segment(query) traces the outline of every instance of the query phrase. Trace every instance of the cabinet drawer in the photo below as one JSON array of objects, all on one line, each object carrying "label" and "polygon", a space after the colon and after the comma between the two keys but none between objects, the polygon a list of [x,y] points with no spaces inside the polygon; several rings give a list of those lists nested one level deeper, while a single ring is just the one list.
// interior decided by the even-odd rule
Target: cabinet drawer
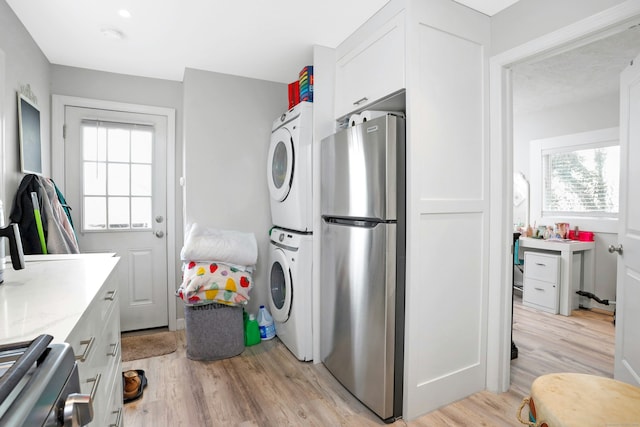
[{"label": "cabinet drawer", "polygon": [[559,288],[557,284],[538,280],[525,277],[523,285],[523,305],[546,311],[550,313],[558,314]]},{"label": "cabinet drawer", "polygon": [[544,281],[556,284],[559,284],[560,268],[560,257],[556,255],[547,254],[528,251],[524,253],[524,275],[528,278]]}]

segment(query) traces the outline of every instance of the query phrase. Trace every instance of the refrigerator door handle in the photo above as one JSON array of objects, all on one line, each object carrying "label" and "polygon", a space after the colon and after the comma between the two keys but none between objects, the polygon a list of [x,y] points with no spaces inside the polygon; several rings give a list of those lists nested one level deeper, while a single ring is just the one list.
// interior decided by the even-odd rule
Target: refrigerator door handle
[{"label": "refrigerator door handle", "polygon": [[324,221],[330,224],[341,225],[353,227],[369,228],[373,228],[377,225],[381,223],[381,221],[364,220],[356,219],[349,219],[330,217],[323,217]]}]

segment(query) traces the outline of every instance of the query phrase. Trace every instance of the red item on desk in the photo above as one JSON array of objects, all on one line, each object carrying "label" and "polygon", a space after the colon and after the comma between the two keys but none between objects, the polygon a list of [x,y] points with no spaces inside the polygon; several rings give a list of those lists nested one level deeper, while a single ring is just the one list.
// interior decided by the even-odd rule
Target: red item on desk
[{"label": "red item on desk", "polygon": [[588,242],[589,241],[594,241],[594,233],[589,231],[582,231],[582,230],[577,233],[573,230],[569,230],[568,234],[568,238],[573,240],[584,241]]},{"label": "red item on desk", "polygon": [[578,235],[578,240],[581,241],[594,241],[594,234],[593,232],[585,231],[580,231]]}]

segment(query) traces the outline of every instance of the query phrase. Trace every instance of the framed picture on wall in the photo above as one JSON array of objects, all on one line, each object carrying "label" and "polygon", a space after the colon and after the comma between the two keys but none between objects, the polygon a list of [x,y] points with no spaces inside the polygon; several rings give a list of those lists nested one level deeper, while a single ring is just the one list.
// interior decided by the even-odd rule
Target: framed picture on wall
[{"label": "framed picture on wall", "polygon": [[27,173],[42,174],[42,158],[41,141],[40,112],[37,106],[28,98],[25,95],[18,93],[18,118],[21,165],[22,173]]}]

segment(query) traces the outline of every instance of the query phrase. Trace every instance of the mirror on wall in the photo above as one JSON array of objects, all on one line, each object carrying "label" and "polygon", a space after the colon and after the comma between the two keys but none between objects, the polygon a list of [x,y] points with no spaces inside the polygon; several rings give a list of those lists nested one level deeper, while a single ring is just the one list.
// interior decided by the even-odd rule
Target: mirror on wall
[{"label": "mirror on wall", "polygon": [[513,190],[513,218],[514,230],[516,230],[523,226],[527,226],[529,223],[530,195],[529,183],[522,171],[514,173]]}]

